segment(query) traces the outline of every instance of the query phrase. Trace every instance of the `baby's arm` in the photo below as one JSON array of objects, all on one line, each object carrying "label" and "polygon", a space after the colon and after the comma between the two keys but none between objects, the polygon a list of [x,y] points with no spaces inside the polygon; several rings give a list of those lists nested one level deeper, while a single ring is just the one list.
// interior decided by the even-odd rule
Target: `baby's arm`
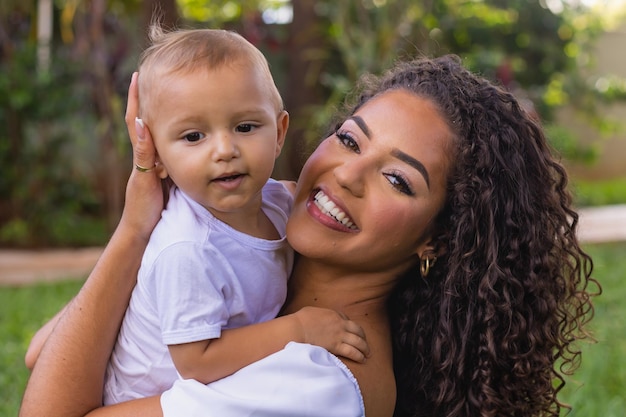
[{"label": "baby's arm", "polygon": [[220,338],[190,343],[169,346],[169,350],[177,370],[183,378],[197,380],[203,383],[208,383],[223,378],[250,364],[281,350],[290,341],[314,344],[325,348],[334,354],[362,363],[369,354],[369,350],[362,327],[333,310],[313,307],[306,307],[297,312],[265,322],[251,325],[236,329],[223,330]]}]

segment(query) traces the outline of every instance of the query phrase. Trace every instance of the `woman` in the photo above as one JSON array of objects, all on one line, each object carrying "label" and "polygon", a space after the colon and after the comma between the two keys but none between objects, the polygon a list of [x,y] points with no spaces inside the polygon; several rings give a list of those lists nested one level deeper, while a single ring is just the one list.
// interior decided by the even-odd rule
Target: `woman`
[{"label": "woman", "polygon": [[[300,254],[290,282],[290,295],[283,310],[285,315],[309,305],[340,310],[364,328],[371,353],[365,365],[345,361],[350,374],[356,378],[368,417],[395,416],[509,416],[558,415],[562,405],[555,396],[563,384],[562,365],[574,366],[580,353],[571,342],[587,336],[582,327],[593,312],[587,287],[591,282],[591,259],[581,250],[575,234],[578,217],[571,207],[565,170],[553,159],[541,129],[510,94],[465,70],[454,56],[400,63],[379,79],[366,79],[355,104],[332,135],[322,142],[302,169],[287,233],[292,246]],[[158,181],[149,174],[133,172],[129,182],[130,193],[120,225],[90,278],[60,320],[43,348],[25,394],[21,416],[79,416],[96,409],[93,415],[161,415],[159,399],[152,398],[99,410],[104,368],[130,293],[139,258],[161,208]],[[178,385],[162,397],[165,412],[187,400],[209,411],[217,400],[203,402],[203,394],[212,388]],[[153,148],[140,135],[135,144],[135,164],[146,167],[154,164]],[[134,117],[136,97],[131,95],[126,119],[129,126]],[[239,381],[238,373],[221,381]],[[69,385],[49,383],[63,378]]]}]

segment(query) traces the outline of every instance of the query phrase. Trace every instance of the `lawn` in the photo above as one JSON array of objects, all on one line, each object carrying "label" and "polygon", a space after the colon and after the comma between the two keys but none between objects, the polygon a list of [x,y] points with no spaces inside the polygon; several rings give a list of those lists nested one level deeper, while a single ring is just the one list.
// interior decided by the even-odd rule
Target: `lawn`
[{"label": "lawn", "polygon": [[23,359],[30,339],[36,330],[59,310],[79,289],[82,282],[72,281],[52,284],[42,284],[20,288],[0,288],[0,416],[17,416],[20,402],[28,376]]},{"label": "lawn", "polygon": [[[626,408],[626,363],[623,359],[626,353],[626,302],[626,243],[614,244],[592,245],[587,247],[594,260],[596,277],[603,285],[603,294],[595,300],[596,315],[590,327],[598,343],[584,343],[583,348],[584,353],[580,369],[568,382],[560,398],[574,407],[568,417],[589,417],[593,416],[614,417],[623,416]],[[77,292],[81,282],[70,281],[54,284],[37,285],[21,288],[0,288],[0,394],[0,416],[17,416],[20,401],[28,376],[23,363],[24,354],[29,341],[35,331]]]},{"label": "lawn", "polygon": [[565,387],[562,399],[574,407],[568,417],[623,417],[626,409],[626,362],[624,358],[626,354],[626,280],[626,243],[588,246],[588,249],[594,260],[594,276],[600,281],[604,292],[594,300],[596,314],[590,326],[598,343],[591,344],[583,343],[583,356],[581,366]]}]

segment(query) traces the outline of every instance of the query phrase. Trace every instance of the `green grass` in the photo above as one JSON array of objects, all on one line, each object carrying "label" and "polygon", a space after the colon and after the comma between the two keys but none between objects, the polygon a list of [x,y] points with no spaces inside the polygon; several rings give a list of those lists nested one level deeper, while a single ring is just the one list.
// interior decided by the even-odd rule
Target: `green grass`
[{"label": "green grass", "polygon": [[[603,287],[603,294],[595,299],[596,315],[589,327],[598,341],[594,343],[584,343],[582,363],[575,375],[569,379],[560,398],[574,407],[568,417],[589,417],[593,416],[612,417],[623,416],[626,409],[626,363],[623,359],[626,355],[626,301],[626,243],[591,245],[587,247],[594,260],[596,277]],[[16,416],[28,375],[23,363],[23,358],[30,339],[36,330],[76,293],[81,283],[72,281],[68,282],[32,286],[20,288],[0,288],[0,397],[0,416]]]},{"label": "green grass", "polygon": [[0,416],[17,416],[21,399],[29,374],[24,364],[24,356],[29,342],[35,331],[58,311],[79,289],[81,282],[75,281],[68,281],[54,284],[41,284],[17,288],[10,288],[0,287]]},{"label": "green grass", "polygon": [[581,346],[583,351],[582,364],[574,376],[569,379],[563,392],[562,399],[573,407],[569,417],[588,417],[592,416],[613,417],[623,416],[626,409],[626,362],[624,358],[626,354],[626,285],[626,243],[587,246],[587,248],[594,261],[594,275],[602,284],[603,293],[594,299],[595,315],[589,327],[597,341],[596,343],[585,343]]}]

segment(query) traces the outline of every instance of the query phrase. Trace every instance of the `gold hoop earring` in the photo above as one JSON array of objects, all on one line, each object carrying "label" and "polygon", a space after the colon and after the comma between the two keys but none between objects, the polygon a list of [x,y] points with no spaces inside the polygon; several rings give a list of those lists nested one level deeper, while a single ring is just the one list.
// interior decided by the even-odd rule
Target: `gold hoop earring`
[{"label": "gold hoop earring", "polygon": [[428,276],[431,266],[434,266],[435,263],[437,258],[436,257],[432,258],[433,259],[427,258],[421,259],[420,264],[420,271],[423,278],[425,278]]}]

